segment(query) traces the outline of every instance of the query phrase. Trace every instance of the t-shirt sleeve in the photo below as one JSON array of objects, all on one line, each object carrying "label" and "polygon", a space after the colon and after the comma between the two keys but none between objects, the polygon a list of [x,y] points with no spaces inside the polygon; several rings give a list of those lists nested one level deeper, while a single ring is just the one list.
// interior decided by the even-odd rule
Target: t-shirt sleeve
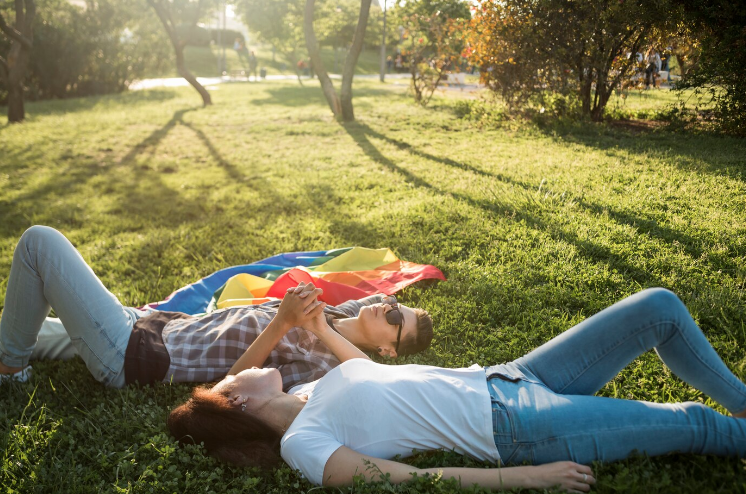
[{"label": "t-shirt sleeve", "polygon": [[290,434],[281,441],[281,455],[288,465],[295,470],[299,470],[311,483],[319,486],[323,485],[323,475],[325,466],[332,454],[343,445],[335,439],[325,434],[304,431]]},{"label": "t-shirt sleeve", "polygon": [[342,311],[350,317],[357,317],[362,307],[369,306],[381,302],[383,295],[379,294],[375,294],[358,300],[351,300],[343,303],[336,306],[335,309]]}]

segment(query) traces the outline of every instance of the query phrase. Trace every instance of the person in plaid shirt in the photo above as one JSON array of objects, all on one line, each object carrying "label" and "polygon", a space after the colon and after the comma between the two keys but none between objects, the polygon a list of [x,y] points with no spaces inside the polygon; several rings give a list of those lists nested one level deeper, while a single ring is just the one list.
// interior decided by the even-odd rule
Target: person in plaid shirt
[{"label": "person in plaid shirt", "polygon": [[[280,370],[285,388],[316,380],[340,363],[340,358],[333,353],[335,338],[345,338],[360,349],[391,357],[419,352],[427,348],[432,340],[432,321],[426,311],[399,305],[395,298],[376,295],[330,307],[316,299],[321,291],[312,286],[299,286],[292,310],[283,308],[284,299],[256,306],[232,307],[201,316],[192,316],[181,313],[137,309],[123,306],[103,285],[70,242],[59,232],[49,227],[33,226],[24,233],[15,249],[0,327],[0,378],[28,379],[30,368],[27,363],[32,356],[80,355],[95,378],[107,386],[120,387],[133,383],[216,381],[239,368],[270,367]],[[50,308],[54,308],[69,336],[68,346],[75,352],[54,348],[34,352],[39,333]],[[323,311],[331,331],[322,339],[302,328],[303,320],[297,316],[299,299],[309,311]]]}]

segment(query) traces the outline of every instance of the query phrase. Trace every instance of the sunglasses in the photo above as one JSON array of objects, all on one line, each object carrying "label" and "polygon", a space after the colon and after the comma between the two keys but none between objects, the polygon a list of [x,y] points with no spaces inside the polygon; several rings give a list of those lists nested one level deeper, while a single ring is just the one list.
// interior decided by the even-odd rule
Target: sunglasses
[{"label": "sunglasses", "polygon": [[382,303],[391,307],[391,310],[385,313],[385,316],[387,323],[393,326],[398,326],[398,331],[396,345],[395,349],[398,356],[402,330],[404,322],[403,314],[395,296],[387,296],[382,298]]}]

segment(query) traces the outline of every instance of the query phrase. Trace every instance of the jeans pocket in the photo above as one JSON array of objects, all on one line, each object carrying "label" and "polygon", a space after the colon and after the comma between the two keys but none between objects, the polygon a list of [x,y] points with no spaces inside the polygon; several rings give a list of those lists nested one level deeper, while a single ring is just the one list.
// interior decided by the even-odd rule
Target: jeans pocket
[{"label": "jeans pocket", "polygon": [[519,442],[515,430],[515,426],[508,410],[502,402],[493,399],[491,404],[492,408],[493,428],[494,441],[499,454],[502,464],[514,464],[533,463],[533,444]]},{"label": "jeans pocket", "polygon": [[522,443],[515,443],[511,444],[506,444],[498,445],[497,449],[500,456],[500,460],[503,465],[511,465],[534,464],[534,450],[532,444]]}]

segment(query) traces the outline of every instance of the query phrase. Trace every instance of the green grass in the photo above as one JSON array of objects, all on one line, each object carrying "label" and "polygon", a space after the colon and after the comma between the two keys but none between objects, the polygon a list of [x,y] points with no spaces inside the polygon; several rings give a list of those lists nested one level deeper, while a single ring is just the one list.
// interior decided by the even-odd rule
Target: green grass
[{"label": "green grass", "polygon": [[[218,67],[218,60],[222,59],[223,51],[219,46],[200,47],[192,46],[186,46],[184,53],[186,66],[196,77],[215,77],[219,76]],[[293,67],[280,53],[276,53],[273,61],[271,46],[252,46],[249,50],[254,50],[258,60],[258,68],[266,67],[268,75],[295,75]],[[380,69],[380,51],[375,48],[361,51],[356,69],[356,74],[378,74]],[[329,73],[341,74],[347,51],[340,51],[336,56],[333,47],[322,47],[321,56],[326,68]],[[225,47],[226,70],[243,69],[249,69],[244,60],[239,59],[237,52],[230,47]],[[145,78],[178,77],[175,67],[175,61],[164,65],[163,70],[149,74]]]},{"label": "green grass", "polygon": [[[138,305],[155,300],[222,267],[253,261],[279,252],[352,246],[390,247],[403,259],[440,266],[449,281],[414,285],[402,293],[403,302],[430,310],[436,323],[433,349],[402,361],[452,367],[508,362],[621,298],[649,286],[665,286],[679,294],[727,364],[746,380],[746,194],[745,141],[700,133],[630,132],[613,127],[590,125],[542,129],[526,126],[497,129],[478,128],[456,117],[454,93],[424,109],[413,104],[400,86],[355,83],[357,123],[342,125],[333,120],[317,85],[277,84],[225,84],[213,90],[214,106],[203,109],[191,88],[165,89],[119,95],[28,104],[29,121],[21,125],[0,124],[0,292],[4,293],[14,244],[30,224],[49,224],[67,235],[105,283],[125,304]],[[311,486],[286,467],[274,472],[234,469],[215,462],[197,448],[178,449],[165,430],[165,416],[191,389],[184,385],[111,390],[97,384],[79,359],[69,362],[38,362],[31,383],[0,386],[1,492],[309,492]],[[638,458],[595,467],[599,481],[593,492],[744,492],[746,476],[742,460],[673,454],[659,459]],[[601,391],[602,395],[658,401],[698,400],[717,408],[716,404],[670,374],[652,352],[638,359]],[[376,492],[449,492],[451,483],[423,479],[411,486],[369,488]],[[415,458],[417,465],[470,463],[453,454]]]}]

